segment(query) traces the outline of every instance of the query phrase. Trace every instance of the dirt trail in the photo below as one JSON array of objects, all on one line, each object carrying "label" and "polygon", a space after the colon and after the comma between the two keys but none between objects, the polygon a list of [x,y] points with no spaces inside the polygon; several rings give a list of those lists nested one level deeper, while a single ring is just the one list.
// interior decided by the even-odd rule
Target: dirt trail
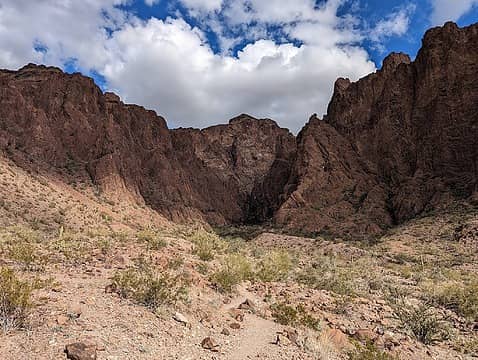
[{"label": "dirt trail", "polygon": [[269,354],[280,352],[280,351],[277,345],[272,344],[276,333],[280,328],[272,321],[263,319],[255,315],[246,315],[244,329],[237,339],[237,343],[234,347],[234,352],[226,356],[226,359],[231,360],[236,360],[251,359],[264,358],[265,354]]},{"label": "dirt trail", "polygon": [[[246,313],[244,318],[243,327],[232,342],[233,344],[232,351],[226,354],[224,359],[229,360],[262,359],[270,358],[277,359],[303,359],[304,353],[299,357],[294,357],[294,354],[275,344],[274,343],[277,333],[281,331],[283,327],[275,322],[263,318],[253,313]],[[233,299],[230,304],[224,306],[221,310],[226,312],[238,308],[240,304],[249,299],[256,305],[256,311],[260,310],[260,300],[255,294],[248,292],[244,287],[238,289],[239,296]]]}]

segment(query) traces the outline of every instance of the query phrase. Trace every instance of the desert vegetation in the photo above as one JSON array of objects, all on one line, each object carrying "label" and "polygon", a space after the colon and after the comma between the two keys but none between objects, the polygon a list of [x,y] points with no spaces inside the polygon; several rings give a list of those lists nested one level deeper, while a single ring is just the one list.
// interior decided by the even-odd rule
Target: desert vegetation
[{"label": "desert vegetation", "polygon": [[[94,194],[87,195],[101,203],[102,210],[93,210],[62,194],[54,201],[52,184],[35,182],[34,187],[47,220],[37,216],[5,221],[0,227],[1,280],[0,285],[0,319],[3,334],[8,333],[8,349],[15,349],[31,332],[46,345],[54,334],[69,334],[80,339],[87,328],[99,339],[128,331],[146,346],[143,358],[151,358],[165,344],[180,356],[186,353],[205,354],[200,341],[211,336],[220,349],[226,354],[257,338],[256,332],[263,334],[267,353],[289,356],[298,352],[303,359],[398,359],[427,358],[427,351],[444,360],[453,356],[473,356],[478,354],[478,338],[474,329],[478,313],[476,254],[470,251],[469,244],[457,239],[457,230],[476,220],[478,209],[457,207],[455,212],[433,213],[393,229],[372,241],[346,240],[311,234],[307,237],[298,237],[274,228],[251,226],[212,229],[205,224],[163,225],[147,217],[130,216],[132,209]],[[119,345],[108,346],[107,353],[116,357],[124,347],[135,353],[125,338],[116,338]],[[148,332],[161,332],[161,341],[137,331],[153,326]],[[73,213],[84,218],[79,226],[74,220]],[[90,214],[98,219],[94,224],[88,221]],[[62,351],[64,342],[51,347]],[[185,352],[175,346],[178,338]],[[147,211],[139,206],[132,213]],[[108,316],[118,317],[117,321],[107,321]],[[6,201],[2,211],[13,206]]]}]

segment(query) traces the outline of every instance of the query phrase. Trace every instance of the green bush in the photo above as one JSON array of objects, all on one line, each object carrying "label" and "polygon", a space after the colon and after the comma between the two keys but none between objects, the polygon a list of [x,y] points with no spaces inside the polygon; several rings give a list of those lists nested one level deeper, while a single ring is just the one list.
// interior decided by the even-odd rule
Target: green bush
[{"label": "green bush", "polygon": [[286,251],[275,250],[265,255],[265,257],[260,260],[258,270],[256,274],[257,278],[265,282],[272,282],[285,280],[288,276],[292,268],[292,261],[289,255]]},{"label": "green bush", "polygon": [[433,303],[454,311],[458,314],[463,316],[473,321],[478,318],[478,282],[471,282],[473,283],[463,285],[455,283],[451,283],[444,286],[435,286],[432,296],[432,301]]},{"label": "green bush", "polygon": [[21,242],[15,244],[10,247],[9,251],[9,255],[11,259],[19,263],[23,266],[25,270],[33,270],[40,262],[40,258],[38,255],[38,250],[34,244],[27,242]]},{"label": "green bush", "polygon": [[243,281],[251,279],[253,275],[252,267],[247,258],[239,254],[229,254],[223,261],[222,268],[211,276],[211,281],[218,290],[222,292],[230,292],[235,286]]},{"label": "green bush", "polygon": [[157,250],[159,250],[167,246],[167,241],[156,232],[150,229],[146,230],[144,230],[137,233],[136,236],[139,242],[145,242],[147,245],[148,250],[152,251]]},{"label": "green bush", "polygon": [[445,322],[436,315],[433,309],[425,305],[423,305],[416,307],[402,304],[402,306],[397,307],[395,311],[405,330],[406,330],[418,340],[427,345],[447,339],[449,335],[447,327],[445,326]]},{"label": "green bush", "polygon": [[91,253],[92,247],[90,243],[90,239],[85,236],[81,234],[75,233],[66,233],[68,234],[63,234],[53,242],[50,246],[52,251],[58,252],[63,255],[66,261],[71,262],[76,264],[80,263],[84,263],[88,261],[91,257]]},{"label": "green bush", "polygon": [[359,344],[356,345],[356,349],[348,354],[349,360],[398,360],[398,357],[393,356],[379,349],[372,343],[368,343],[365,347]]},{"label": "green bush", "polygon": [[297,326],[302,325],[310,328],[316,330],[320,330],[320,321],[308,313],[304,306],[300,304],[296,306],[288,305],[285,303],[276,303],[271,306],[272,315],[279,324],[289,326]]},{"label": "green bush", "polygon": [[204,261],[208,261],[213,260],[216,254],[224,251],[227,247],[227,243],[215,234],[207,232],[204,230],[197,230],[189,237],[190,241],[194,244],[193,254],[197,255],[200,259]]},{"label": "green bush", "polygon": [[113,277],[113,286],[121,297],[133,299],[136,302],[154,310],[163,305],[171,305],[180,300],[184,300],[187,295],[187,286],[188,282],[182,274],[175,274],[169,271],[164,271],[158,272],[149,264],[143,261],[139,261],[135,266],[119,272],[115,273]]},{"label": "green bush", "polygon": [[32,306],[31,297],[33,288],[30,283],[19,280],[16,276],[13,270],[6,268],[0,268],[0,325],[3,331],[4,332],[23,327],[25,323]]},{"label": "green bush", "polygon": [[302,284],[314,289],[329,291],[339,295],[350,296],[354,296],[355,294],[353,270],[349,268],[340,268],[333,259],[324,257],[319,259],[313,265],[308,267],[297,275],[297,281]]}]

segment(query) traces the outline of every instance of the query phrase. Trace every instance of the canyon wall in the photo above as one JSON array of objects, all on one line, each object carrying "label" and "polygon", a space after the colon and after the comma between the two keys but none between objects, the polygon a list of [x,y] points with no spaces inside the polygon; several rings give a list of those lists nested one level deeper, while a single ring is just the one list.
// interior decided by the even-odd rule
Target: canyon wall
[{"label": "canyon wall", "polygon": [[451,22],[442,27],[429,30],[424,37],[422,48],[413,62],[406,54],[392,54],[386,58],[380,70],[354,83],[338,78],[326,117],[320,119],[314,115],[296,137],[269,119],[257,119],[243,114],[225,124],[203,129],[168,129],[164,118],[139,106],[124,104],[115,94],[102,92],[92,80],[79,74],[66,74],[56,68],[30,64],[17,71],[0,70],[0,151],[7,157],[29,170],[48,172],[66,182],[96,187],[103,196],[115,200],[125,199],[151,207],[174,221],[202,220],[216,225],[267,222],[282,227],[309,232],[336,234],[350,238],[378,234],[389,227],[428,211],[446,207],[457,199],[465,199],[476,194],[478,180],[478,24],[461,29]]}]

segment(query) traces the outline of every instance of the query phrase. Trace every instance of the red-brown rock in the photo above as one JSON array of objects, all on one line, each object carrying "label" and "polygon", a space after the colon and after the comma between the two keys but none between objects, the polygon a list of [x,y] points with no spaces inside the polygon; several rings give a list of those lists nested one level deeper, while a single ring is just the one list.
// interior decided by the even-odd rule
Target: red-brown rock
[{"label": "red-brown rock", "polygon": [[102,92],[91,79],[78,74],[67,74],[56,68],[30,64],[17,71],[0,70],[0,153],[30,171],[42,170],[67,183],[81,183],[99,189],[103,196],[112,200],[124,199],[149,206],[173,221],[203,220],[216,225],[236,223],[259,223],[273,219],[275,225],[312,233],[316,232],[354,238],[376,235],[393,225],[414,217],[426,211],[445,207],[456,199],[475,199],[478,188],[478,24],[460,29],[452,22],[428,31],[423,40],[423,46],[414,62],[406,54],[392,54],[384,60],[382,69],[354,83],[346,79],[337,80],[333,97],[323,121],[313,116],[297,138],[271,120],[241,115],[226,124],[203,129],[168,129],[165,120],[154,112],[135,105],[125,105],[116,94]]}]

